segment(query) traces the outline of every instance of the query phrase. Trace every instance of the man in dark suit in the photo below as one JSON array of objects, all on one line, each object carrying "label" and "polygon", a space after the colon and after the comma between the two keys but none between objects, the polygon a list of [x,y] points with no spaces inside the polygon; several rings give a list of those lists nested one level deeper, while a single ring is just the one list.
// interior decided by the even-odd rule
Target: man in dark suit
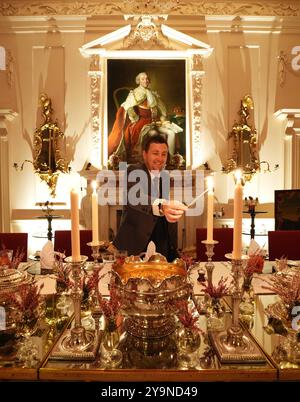
[{"label": "man in dark suit", "polygon": [[155,134],[145,138],[142,146],[144,163],[130,166],[127,170],[127,191],[120,226],[113,243],[118,249],[127,250],[129,255],[137,255],[145,251],[149,242],[152,241],[156,244],[156,250],[167,257],[168,261],[172,261],[177,255],[176,244],[177,233],[176,222],[180,219],[187,207],[179,201],[168,201],[169,185],[169,178],[168,173],[164,168],[167,161],[168,153],[168,144],[166,138],[159,134]]}]

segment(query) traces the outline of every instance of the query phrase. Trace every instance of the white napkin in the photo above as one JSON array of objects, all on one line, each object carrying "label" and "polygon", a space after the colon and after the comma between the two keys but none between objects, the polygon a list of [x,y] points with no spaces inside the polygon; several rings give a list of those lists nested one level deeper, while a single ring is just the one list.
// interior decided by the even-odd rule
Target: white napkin
[{"label": "white napkin", "polygon": [[249,255],[247,256],[258,255],[264,256],[265,254],[265,250],[261,248],[259,244],[253,239],[251,239],[248,250],[247,254]]},{"label": "white napkin", "polygon": [[152,255],[156,254],[156,247],[154,242],[152,241],[150,241],[147,247],[147,250],[145,254],[144,261],[146,261],[147,262]]},{"label": "white napkin", "polygon": [[52,269],[55,261],[54,252],[54,246],[52,242],[49,239],[43,247],[40,254],[40,260],[41,268]]}]

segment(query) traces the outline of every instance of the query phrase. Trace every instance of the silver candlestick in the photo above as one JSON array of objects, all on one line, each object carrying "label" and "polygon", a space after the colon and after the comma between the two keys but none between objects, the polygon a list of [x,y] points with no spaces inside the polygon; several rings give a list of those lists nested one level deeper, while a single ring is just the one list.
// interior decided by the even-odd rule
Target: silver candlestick
[{"label": "silver candlestick", "polygon": [[[98,281],[93,298],[92,308],[91,310],[92,316],[95,322],[95,331],[98,335],[99,331],[99,321],[102,315],[102,311],[99,304],[99,283]],[[86,244],[92,248],[92,256],[94,260],[93,267],[93,271],[94,273],[98,272],[98,280],[99,278],[99,273],[102,268],[103,268],[103,264],[98,262],[100,255],[99,250],[100,246],[101,246],[105,245],[103,241],[93,242],[93,241]]]},{"label": "silver candlestick", "polygon": [[227,258],[231,258],[232,268],[232,274],[234,282],[233,281],[232,302],[232,322],[231,326],[227,331],[227,335],[226,344],[230,347],[236,347],[234,346],[241,347],[246,345],[243,339],[243,331],[239,324],[239,307],[242,296],[242,290],[240,284],[240,280],[243,275],[243,259],[233,259],[231,255],[226,255]]},{"label": "silver candlestick", "polygon": [[212,262],[212,258],[214,254],[214,246],[219,243],[218,241],[214,240],[203,240],[202,243],[205,244],[206,248],[207,262],[206,261],[205,266],[207,273],[207,281],[209,286],[212,286],[212,278],[214,267],[214,263]]},{"label": "silver candlestick", "polygon": [[234,259],[231,254],[226,254],[225,257],[231,259],[233,281],[232,302],[232,318],[230,327],[225,331],[218,332],[214,331],[209,331],[209,336],[213,346],[214,347],[219,358],[222,363],[248,363],[255,362],[257,363],[266,361],[264,357],[257,345],[241,327],[239,323],[239,307],[242,295],[242,291],[240,282],[243,272],[243,263],[248,257],[243,255],[241,259]]},{"label": "silver candlestick", "polygon": [[104,242],[102,241],[96,241],[98,242],[91,241],[93,242],[89,242],[86,244],[92,248],[92,256],[94,260],[94,264],[97,264],[100,256],[99,249],[101,248],[99,247],[104,245]]},{"label": "silver candlestick", "polygon": [[94,360],[95,358],[99,343],[98,338],[93,332],[84,330],[86,329],[81,324],[81,310],[82,288],[82,284],[81,280],[83,267],[88,258],[88,257],[80,255],[80,261],[73,261],[73,257],[66,257],[65,262],[71,265],[72,278],[74,283],[72,288],[71,297],[73,301],[74,309],[74,325],[71,329],[67,329],[56,346],[51,354],[50,358],[62,360],[64,359],[71,360]]}]

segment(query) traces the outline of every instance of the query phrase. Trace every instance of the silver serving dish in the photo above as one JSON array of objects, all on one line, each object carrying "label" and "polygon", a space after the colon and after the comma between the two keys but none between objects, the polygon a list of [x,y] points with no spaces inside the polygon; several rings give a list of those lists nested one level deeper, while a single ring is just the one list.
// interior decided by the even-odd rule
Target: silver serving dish
[{"label": "silver serving dish", "polygon": [[22,272],[15,269],[2,269],[4,270],[0,270],[0,301],[4,296],[5,298],[5,294],[9,292],[16,291],[19,286],[26,284],[32,283],[33,279],[33,277],[26,272]]},{"label": "silver serving dish", "polygon": [[164,257],[155,255],[152,260],[145,262],[135,259],[126,259],[124,264],[114,266],[113,275],[114,284],[121,300],[122,310],[126,317],[125,326],[127,332],[139,338],[155,339],[164,337],[172,333],[175,329],[175,320],[171,304],[179,300],[187,300],[191,292],[192,287],[188,281],[187,272],[185,268],[185,263],[181,260],[177,260],[172,263],[168,263]]}]

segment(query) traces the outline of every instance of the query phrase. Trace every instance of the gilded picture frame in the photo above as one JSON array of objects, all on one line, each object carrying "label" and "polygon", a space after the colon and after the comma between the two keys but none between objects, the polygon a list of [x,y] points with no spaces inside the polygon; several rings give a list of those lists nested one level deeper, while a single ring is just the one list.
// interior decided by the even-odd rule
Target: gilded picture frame
[{"label": "gilded picture frame", "polygon": [[[187,100],[186,97],[186,60],[182,59],[153,60],[119,59],[107,59],[107,122],[108,144],[108,155],[109,167],[113,168],[117,168],[119,162],[135,163],[141,161],[142,157],[142,141],[139,137],[134,157],[128,148],[134,146],[127,143],[121,152],[120,141],[117,148],[110,147],[110,138],[114,135],[116,120],[121,118],[116,115],[117,113],[131,91],[138,87],[136,79],[139,73],[145,72],[150,80],[149,89],[157,94],[166,109],[166,119],[162,126],[158,115],[156,120],[149,124],[149,130],[146,128],[145,132],[150,131],[150,125],[154,129],[166,136],[169,144],[169,150],[170,156],[168,164],[168,168],[172,169],[176,168],[180,168],[184,169],[186,165],[186,118],[185,113]],[[117,129],[123,129],[122,138],[125,142],[125,128],[130,122],[130,115],[124,113],[124,127],[119,127],[119,121],[117,124]]]},{"label": "gilded picture frame", "polygon": [[300,230],[300,189],[293,189],[291,190],[275,190],[275,230]]}]

